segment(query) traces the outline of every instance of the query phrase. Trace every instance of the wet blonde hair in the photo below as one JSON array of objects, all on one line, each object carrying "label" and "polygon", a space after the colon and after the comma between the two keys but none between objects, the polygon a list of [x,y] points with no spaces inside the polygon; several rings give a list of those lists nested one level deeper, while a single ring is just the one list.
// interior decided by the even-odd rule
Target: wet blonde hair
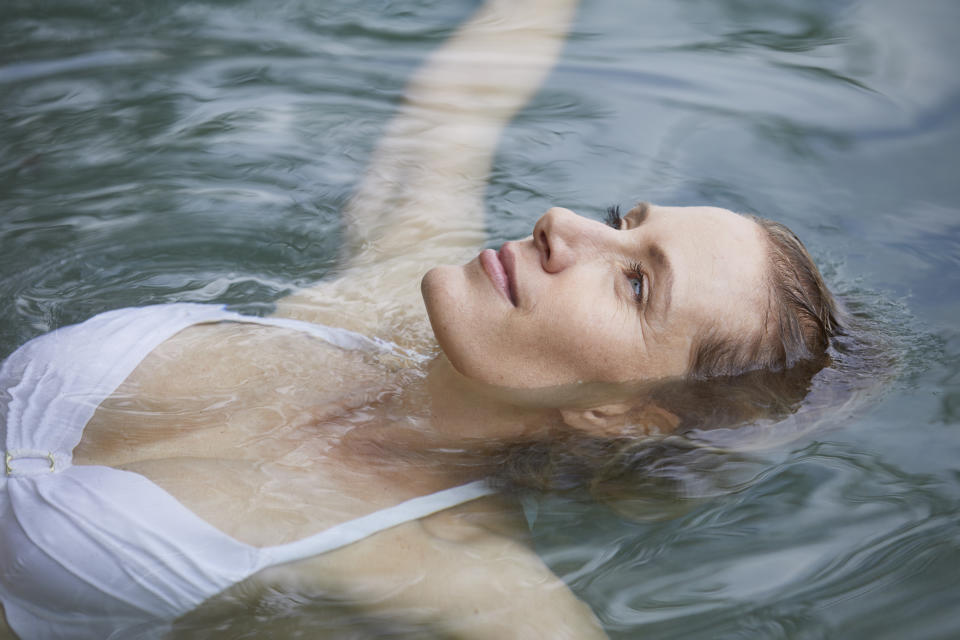
[{"label": "wet blonde hair", "polygon": [[836,304],[806,248],[793,232],[782,224],[761,218],[749,216],[763,231],[767,247],[767,275],[766,280],[768,304],[765,312],[764,331],[745,340],[741,337],[726,335],[719,327],[708,330],[695,344],[691,352],[688,374],[690,379],[703,380],[719,376],[731,376],[754,370],[784,371],[801,362],[824,360],[831,339],[841,332]]}]

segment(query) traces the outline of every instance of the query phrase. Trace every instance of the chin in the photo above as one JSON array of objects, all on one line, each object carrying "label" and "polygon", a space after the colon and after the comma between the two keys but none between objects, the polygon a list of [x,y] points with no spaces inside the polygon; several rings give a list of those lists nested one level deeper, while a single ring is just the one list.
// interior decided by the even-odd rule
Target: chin
[{"label": "chin", "polygon": [[455,312],[458,307],[457,300],[458,290],[462,291],[462,287],[457,287],[458,280],[462,282],[462,277],[458,277],[458,268],[451,266],[439,266],[431,269],[425,274],[421,282],[421,293],[427,313],[434,335],[444,352],[450,355],[448,348],[459,320]]},{"label": "chin", "polygon": [[461,374],[470,378],[476,378],[480,372],[476,366],[477,348],[477,328],[472,326],[469,283],[463,267],[453,266],[440,266],[427,271],[421,282],[421,292],[434,336],[440,348],[452,366]]},{"label": "chin", "polygon": [[450,297],[450,284],[451,274],[448,273],[451,267],[447,266],[440,266],[430,269],[423,277],[420,285],[421,293],[428,316],[433,323],[435,315],[439,313],[439,308],[443,306],[443,299]]}]

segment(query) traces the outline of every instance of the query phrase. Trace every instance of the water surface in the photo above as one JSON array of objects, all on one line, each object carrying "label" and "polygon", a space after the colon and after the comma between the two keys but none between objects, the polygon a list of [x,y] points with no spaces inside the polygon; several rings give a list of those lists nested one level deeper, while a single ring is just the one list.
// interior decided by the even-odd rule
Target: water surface
[{"label": "water surface", "polygon": [[[960,636],[960,339],[956,319],[960,314],[960,76],[953,67],[960,56],[960,5],[950,0],[701,0],[591,1],[583,5],[559,65],[502,139],[488,193],[490,244],[525,235],[543,209],[555,203],[588,213],[642,199],[664,204],[716,204],[781,220],[803,237],[837,291],[890,355],[865,401],[800,439],[761,451],[717,454],[708,473],[679,488],[653,490],[626,515],[604,505],[543,497],[533,529],[542,556],[595,608],[613,638],[947,638]],[[7,1],[0,22],[0,355],[32,337],[110,308],[172,301],[228,302],[261,313],[281,294],[332,272],[339,241],[338,211],[349,197],[410,73],[477,5],[473,2],[74,2]]]}]

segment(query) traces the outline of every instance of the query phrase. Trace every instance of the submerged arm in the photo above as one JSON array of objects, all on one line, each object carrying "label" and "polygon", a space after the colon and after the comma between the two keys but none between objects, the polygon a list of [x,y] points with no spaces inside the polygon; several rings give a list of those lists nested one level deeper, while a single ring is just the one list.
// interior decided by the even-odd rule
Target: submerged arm
[{"label": "submerged arm", "polygon": [[[391,629],[391,637],[472,640],[525,640],[529,638],[603,640],[607,637],[594,613],[539,558],[516,528],[526,529],[522,523],[506,523],[500,507],[476,505],[445,512],[380,533],[353,546],[295,564],[271,568],[207,602],[205,606],[183,621],[188,625],[203,621],[203,628],[220,626],[222,619],[237,620],[237,608],[262,618],[270,598],[306,605],[293,617],[287,609],[264,621],[273,637],[297,637],[316,620],[334,637],[363,628]],[[247,632],[256,628],[255,621],[244,619],[240,626]],[[292,623],[289,632],[284,626],[285,621]]]},{"label": "submerged arm", "polygon": [[360,187],[343,214],[352,255],[347,264],[361,264],[424,249],[424,242],[475,249],[483,242],[483,196],[498,140],[505,127],[536,91],[559,54],[576,5],[575,0],[493,0],[486,4],[431,56],[409,82],[401,109],[389,124]]},{"label": "submerged arm", "polygon": [[[341,280],[354,281],[374,299],[401,298],[403,304],[420,304],[416,286],[425,269],[438,263],[461,262],[474,256],[484,242],[483,197],[497,143],[506,125],[534,94],[558,57],[578,0],[489,0],[438,49],[411,78],[398,112],[388,124],[356,192],[343,211],[344,241]],[[284,300],[277,312],[312,319],[309,307],[333,292],[332,283],[322,283]]]}]

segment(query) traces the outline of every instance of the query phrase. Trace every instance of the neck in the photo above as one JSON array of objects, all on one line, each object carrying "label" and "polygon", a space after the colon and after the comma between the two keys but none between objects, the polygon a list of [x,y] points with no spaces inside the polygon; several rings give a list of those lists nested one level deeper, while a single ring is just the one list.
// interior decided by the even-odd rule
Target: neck
[{"label": "neck", "polygon": [[476,383],[459,374],[442,354],[426,366],[426,374],[420,381],[407,386],[402,393],[385,403],[375,419],[362,428],[351,432],[347,445],[351,456],[358,455],[380,473],[395,474],[405,483],[429,482],[438,486],[460,483],[489,475],[498,453],[512,444],[549,438],[559,425],[559,412],[554,409],[525,406],[515,394]]},{"label": "neck", "polygon": [[480,384],[459,374],[442,354],[429,364],[424,387],[431,411],[430,430],[442,439],[466,444],[484,442],[497,446],[507,445],[514,442],[535,440],[547,437],[557,425],[558,412],[554,409],[542,407],[525,402],[525,398],[518,392]]}]

